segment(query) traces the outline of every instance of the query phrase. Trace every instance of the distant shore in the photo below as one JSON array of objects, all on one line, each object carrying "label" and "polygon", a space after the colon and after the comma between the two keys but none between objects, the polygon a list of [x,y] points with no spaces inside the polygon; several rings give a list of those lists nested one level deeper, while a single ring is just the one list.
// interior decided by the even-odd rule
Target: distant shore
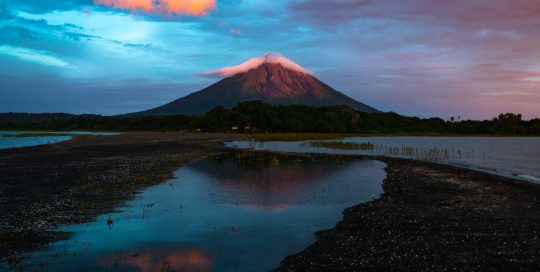
[{"label": "distant shore", "polygon": [[[409,160],[378,157],[366,157],[386,162],[388,175],[383,185],[384,193],[380,199],[344,210],[344,218],[334,229],[319,232],[317,242],[300,253],[287,257],[277,271],[429,270],[433,271],[462,270],[473,271],[514,269],[534,271],[540,264],[540,186],[520,181],[465,169]],[[3,194],[0,205],[4,218],[0,224],[0,256],[11,262],[17,262],[16,256],[23,252],[40,248],[53,241],[67,238],[70,234],[53,232],[48,230],[64,225],[91,221],[98,215],[109,212],[144,188],[169,179],[174,170],[190,162],[221,152],[238,152],[221,147],[220,141],[247,138],[243,135],[234,134],[176,133],[127,133],[116,136],[83,135],[66,142],[42,146],[16,149],[0,150],[0,190]],[[313,156],[308,153],[293,156]],[[267,153],[260,151],[239,151]]]}]

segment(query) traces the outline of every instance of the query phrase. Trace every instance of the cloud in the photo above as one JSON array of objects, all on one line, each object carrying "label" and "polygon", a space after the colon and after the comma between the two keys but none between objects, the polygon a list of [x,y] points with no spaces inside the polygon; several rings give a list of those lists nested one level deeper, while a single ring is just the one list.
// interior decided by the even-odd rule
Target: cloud
[{"label": "cloud", "polygon": [[15,57],[21,60],[26,61],[37,63],[43,65],[58,67],[66,67],[70,64],[56,57],[51,55],[47,52],[39,50],[32,49],[20,47],[16,47],[8,45],[0,45],[0,54],[2,54]]},{"label": "cloud", "polygon": [[242,30],[237,28],[231,28],[233,29],[229,29],[229,33],[233,34],[233,35],[237,36],[242,34]]},{"label": "cloud", "polygon": [[12,19],[14,17],[10,12],[5,6],[0,5],[0,20],[5,20]]},{"label": "cloud", "polygon": [[291,2],[289,5],[289,10],[291,10],[291,16],[294,20],[307,21],[322,26],[326,25],[346,22],[363,17],[360,12],[374,3],[377,0],[307,0],[300,2]]},{"label": "cloud", "polygon": [[[540,66],[531,59],[540,57],[540,7],[537,0],[502,0],[482,1],[460,0],[388,0],[384,1],[340,0],[299,0],[288,3],[286,15],[288,24],[303,28],[319,36],[305,45],[305,49],[316,45],[328,49],[328,57],[319,53],[317,60],[321,66],[327,63],[327,71],[316,71],[320,77],[339,89],[359,91],[350,95],[384,110],[391,110],[409,114],[454,114],[459,111],[475,118],[494,116],[497,112],[518,111],[531,117],[540,115],[539,108],[535,109],[531,105],[540,102],[540,80],[533,80],[539,78]],[[495,99],[505,93],[504,99]],[[388,97],[400,97],[389,101]]]},{"label": "cloud", "polygon": [[50,1],[38,0],[23,0],[25,1],[17,0],[2,0],[1,2],[6,6],[18,10],[22,10],[35,13],[47,13],[52,11],[67,10],[76,10],[88,5],[92,5],[92,0],[66,0],[56,1],[48,0]]},{"label": "cloud", "polygon": [[[41,71],[17,75],[11,75],[0,68],[0,108],[2,112],[67,112],[77,114],[99,114],[114,115],[145,110],[162,105],[177,98],[182,95],[188,94],[187,90],[192,90],[200,88],[168,80],[145,78],[109,78],[105,79],[101,77],[82,78],[67,78],[50,70],[45,69]],[[12,63],[9,68],[21,66],[21,64]],[[39,103],[30,103],[29,101],[39,101]],[[0,63],[4,55],[0,54]],[[35,67],[31,69],[35,71]]]},{"label": "cloud", "polygon": [[148,13],[159,14],[172,14],[185,15],[200,16],[207,15],[209,11],[215,9],[216,5],[216,0],[94,0],[95,5],[100,5],[109,6],[118,9],[130,10],[132,11],[141,10]]},{"label": "cloud", "polygon": [[1,26],[0,31],[5,35],[10,33],[14,33],[16,34],[20,37],[26,38],[30,38],[34,37],[39,34],[36,32],[23,27],[7,25],[2,27]]},{"label": "cloud", "polygon": [[147,12],[151,12],[154,9],[153,0],[95,0],[96,5],[103,5],[108,6],[119,9],[128,9],[133,11],[136,10],[142,10]]},{"label": "cloud", "polygon": [[275,53],[267,53],[267,54],[257,57],[251,59],[245,62],[235,66],[231,66],[222,68],[212,71],[207,72],[199,73],[200,76],[213,76],[217,75],[226,77],[245,72],[256,68],[265,63],[274,63],[279,64],[289,69],[308,74],[312,73],[298,64],[279,54]]},{"label": "cloud", "polygon": [[295,1],[290,3],[288,9],[293,20],[319,25],[347,23],[364,18],[375,18],[392,19],[406,21],[416,21],[422,23],[430,22],[434,25],[442,25],[451,24],[466,26],[482,26],[505,25],[509,23],[520,23],[537,21],[540,11],[537,0],[502,0],[482,1],[460,0],[412,0],[408,1],[396,0],[383,1],[373,0],[305,0],[299,2]]},{"label": "cloud", "polygon": [[[197,90],[213,82],[215,78],[198,77],[193,73],[235,64],[268,51],[277,51],[291,56],[317,74],[319,78],[354,98],[381,109],[414,115],[447,117],[458,113],[473,118],[491,117],[503,111],[521,112],[531,117],[540,115],[540,64],[532,60],[540,58],[540,7],[537,0],[493,0],[489,1],[455,0],[300,0],[272,1],[224,0],[202,2],[199,9],[180,9],[189,2],[150,0],[134,6],[127,1],[101,0],[73,0],[52,1],[36,0],[0,0],[0,44],[32,50],[31,55],[39,54],[58,59],[78,69],[67,69],[43,64],[43,59],[22,61],[20,49],[17,56],[0,53],[0,69],[3,74],[31,75],[18,78],[24,84],[35,71],[49,70],[66,77],[97,78],[148,76],[158,81],[167,79],[191,84],[185,89],[167,88],[168,96],[160,96],[160,101],[147,107],[167,102],[191,91]],[[233,66],[201,74],[209,76],[226,76],[253,68],[260,64],[260,59],[239,67]],[[139,100],[156,99],[154,85],[145,85],[148,94]],[[117,93],[120,101],[123,93],[133,93],[131,85]],[[118,112],[118,107],[110,102],[104,111]],[[104,102],[112,100],[107,94],[95,91]],[[0,95],[8,101],[3,106],[15,104],[16,99]],[[29,93],[42,85],[27,86]],[[85,110],[98,111],[87,102]],[[20,101],[18,107],[30,107]],[[66,89],[73,90],[70,84],[66,83]],[[95,105],[100,104],[96,94]]]},{"label": "cloud", "polygon": [[[154,50],[163,50],[155,46],[151,43],[145,42],[138,42],[124,41],[97,35],[91,34],[94,31],[72,23],[50,24],[48,20],[44,19],[32,19],[34,15],[24,14],[22,17],[20,14],[17,16],[12,16],[7,20],[3,20],[4,26],[0,26],[0,44],[4,43],[13,46],[33,47],[35,49],[43,49],[47,48],[46,51],[53,51],[61,55],[70,52],[65,51],[65,43],[67,40],[72,41],[93,41],[107,43],[114,46],[124,47],[125,49],[145,51]],[[55,48],[52,41],[62,40],[62,48]],[[29,19],[23,16],[30,16]],[[40,44],[45,42],[47,45]]]}]

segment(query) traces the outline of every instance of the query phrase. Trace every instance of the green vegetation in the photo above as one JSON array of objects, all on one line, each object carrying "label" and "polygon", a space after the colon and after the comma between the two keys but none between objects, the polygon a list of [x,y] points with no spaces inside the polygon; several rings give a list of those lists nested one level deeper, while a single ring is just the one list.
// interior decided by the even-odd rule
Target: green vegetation
[{"label": "green vegetation", "polygon": [[[540,119],[525,121],[520,114],[505,113],[491,120],[481,121],[466,120],[448,121],[438,118],[423,118],[402,116],[392,112],[370,114],[356,111],[346,106],[318,107],[291,105],[274,106],[257,101],[241,103],[231,109],[217,107],[203,115],[195,116],[178,115],[172,116],[134,116],[128,115],[118,116],[52,114],[18,114],[14,113],[0,114],[0,130],[23,130],[82,131],[191,131],[220,132],[235,131],[255,133],[263,133],[255,136],[260,140],[296,140],[315,139],[313,140],[340,138],[348,134],[363,135],[466,135],[540,135]],[[261,136],[269,132],[278,134],[267,136]],[[321,133],[332,133],[325,136]]]},{"label": "green vegetation", "polygon": [[253,135],[254,140],[259,141],[292,141],[315,140],[323,140],[336,139],[348,137],[355,136],[354,134],[324,133],[263,133],[257,133]]},{"label": "green vegetation", "polygon": [[367,142],[358,143],[354,142],[334,141],[310,141],[307,143],[311,146],[316,147],[321,147],[334,149],[349,150],[372,150],[375,148],[374,147],[373,143]]}]

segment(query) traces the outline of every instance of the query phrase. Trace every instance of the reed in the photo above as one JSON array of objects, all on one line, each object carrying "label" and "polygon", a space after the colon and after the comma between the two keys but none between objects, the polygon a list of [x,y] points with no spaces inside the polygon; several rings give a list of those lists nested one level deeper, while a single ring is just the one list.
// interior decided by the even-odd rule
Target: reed
[{"label": "reed", "polygon": [[319,147],[335,149],[348,150],[373,150],[374,148],[374,144],[370,142],[364,142],[358,143],[354,142],[334,141],[309,141],[308,144],[313,147]]},{"label": "reed", "polygon": [[350,137],[355,135],[349,134],[323,133],[271,133],[269,134],[257,134],[253,135],[254,141],[294,141],[315,140],[319,140],[340,139],[346,137]]}]

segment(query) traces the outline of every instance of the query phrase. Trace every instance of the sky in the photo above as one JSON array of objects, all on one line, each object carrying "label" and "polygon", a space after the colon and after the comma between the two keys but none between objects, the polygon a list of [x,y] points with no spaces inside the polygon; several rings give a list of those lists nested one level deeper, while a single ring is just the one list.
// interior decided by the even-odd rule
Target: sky
[{"label": "sky", "polygon": [[0,112],[51,112],[86,113],[110,115],[145,110],[171,101],[203,88],[220,79],[218,75],[206,72],[236,65],[269,52],[278,53],[294,61],[334,88],[379,110],[423,117],[442,117],[459,116],[463,119],[490,119],[503,112],[522,113],[526,119],[540,116],[540,3],[536,0],[288,0],[275,1],[255,0],[70,0],[54,1],[32,0],[0,0]]}]

